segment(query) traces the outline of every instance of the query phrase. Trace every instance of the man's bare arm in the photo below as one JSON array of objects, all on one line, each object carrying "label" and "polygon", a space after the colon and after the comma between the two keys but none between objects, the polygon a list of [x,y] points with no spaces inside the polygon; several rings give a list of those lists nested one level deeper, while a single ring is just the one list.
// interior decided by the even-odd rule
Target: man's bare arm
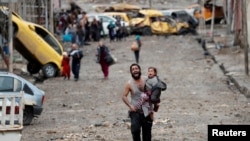
[{"label": "man's bare arm", "polygon": [[128,98],[128,95],[131,91],[130,85],[131,84],[127,83],[123,92],[122,99],[125,104],[129,107],[130,111],[136,111],[134,106],[130,104],[130,101],[129,103],[127,96]]}]

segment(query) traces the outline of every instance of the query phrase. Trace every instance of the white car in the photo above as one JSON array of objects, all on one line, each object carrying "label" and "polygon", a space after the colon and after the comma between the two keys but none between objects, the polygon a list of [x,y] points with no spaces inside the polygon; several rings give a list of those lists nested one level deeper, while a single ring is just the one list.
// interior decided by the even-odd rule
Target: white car
[{"label": "white car", "polygon": [[[88,13],[87,15],[89,22],[92,22],[94,18],[99,21],[101,20],[99,19],[102,19],[103,25],[102,25],[104,29],[104,35],[108,35],[108,29],[107,27],[111,20],[114,24],[117,20],[113,17],[105,14],[99,13]],[[126,21],[121,21],[121,24],[125,26],[125,27],[129,27],[129,23],[125,22]]]},{"label": "white car", "polygon": [[24,91],[24,103],[23,120],[23,124],[25,125],[29,125],[32,121],[34,117],[38,117],[42,113],[45,96],[45,92],[37,87],[27,80],[13,73],[0,71],[0,93],[5,95],[9,95],[18,94],[23,91]]}]

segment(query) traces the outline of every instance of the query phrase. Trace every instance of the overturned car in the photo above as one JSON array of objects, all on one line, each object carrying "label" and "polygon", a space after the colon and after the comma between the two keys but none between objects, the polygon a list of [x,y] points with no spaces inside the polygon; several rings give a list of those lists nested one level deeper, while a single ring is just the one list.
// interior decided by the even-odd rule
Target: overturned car
[{"label": "overturned car", "polygon": [[[54,35],[47,30],[47,29],[40,25],[23,20],[17,13],[13,12],[12,13],[13,37],[13,45],[16,50],[28,61],[27,69],[30,74],[36,74],[41,70],[45,78],[49,78],[59,76],[61,75],[61,71],[62,69],[61,64],[63,49],[63,47]],[[2,37],[8,37],[7,33],[8,33],[7,29],[9,28],[6,22],[9,18],[9,11],[7,7],[0,6],[0,18],[1,16],[0,24],[2,25],[0,28],[1,32],[0,33]]]}]

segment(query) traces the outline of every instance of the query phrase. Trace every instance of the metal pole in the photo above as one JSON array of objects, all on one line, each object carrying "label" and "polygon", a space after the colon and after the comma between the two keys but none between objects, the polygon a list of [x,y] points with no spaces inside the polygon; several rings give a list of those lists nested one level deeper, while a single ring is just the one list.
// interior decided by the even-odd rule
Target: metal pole
[{"label": "metal pole", "polygon": [[247,38],[248,40],[247,27],[247,22],[246,9],[247,5],[246,0],[243,0],[242,3],[242,20],[243,24],[242,22],[243,39],[244,52],[245,60],[245,74],[248,75],[249,75],[248,59],[248,45],[249,47],[248,43]]},{"label": "metal pole", "polygon": [[206,23],[204,14],[204,10],[203,5],[204,7],[204,1],[200,0],[199,3],[201,5],[200,14],[199,12],[200,15],[199,20],[198,18],[200,24],[199,25],[199,33],[203,36],[201,37],[206,37],[207,30],[206,29]]},{"label": "metal pole", "polygon": [[54,5],[53,0],[50,0],[50,17],[49,15],[50,20],[49,23],[50,31],[53,35],[54,33],[54,19],[53,21],[54,17],[54,10],[53,12],[54,8]]},{"label": "metal pole", "polygon": [[227,32],[228,34],[231,33],[232,17],[231,12],[232,12],[231,9],[232,9],[231,4],[231,0],[227,0],[227,26],[228,24]]},{"label": "metal pole", "polygon": [[214,22],[215,8],[215,0],[213,0],[212,14],[211,23],[210,36],[212,41],[213,41],[213,37],[214,33],[213,34],[214,26]]},{"label": "metal pole", "polygon": [[[44,6],[42,6],[43,2],[41,2],[41,6],[42,8],[41,9],[45,9],[45,27],[46,27],[46,29],[49,29],[50,27],[49,27],[49,19],[48,19],[48,14],[51,14],[48,11],[49,8],[48,7],[50,5],[48,3],[50,3],[51,0],[48,1],[47,0],[44,1]],[[45,6],[45,7],[44,7]],[[51,10],[51,9],[50,9]],[[41,14],[42,14],[42,13]]]},{"label": "metal pole", "polygon": [[8,28],[9,26],[8,32],[8,36],[9,34],[8,38],[9,40],[8,39],[9,43],[9,58],[8,63],[7,67],[8,65],[8,70],[9,72],[13,72],[13,30],[12,21],[12,17],[13,5],[12,0],[9,0],[9,4],[8,2],[9,8],[9,15]]}]

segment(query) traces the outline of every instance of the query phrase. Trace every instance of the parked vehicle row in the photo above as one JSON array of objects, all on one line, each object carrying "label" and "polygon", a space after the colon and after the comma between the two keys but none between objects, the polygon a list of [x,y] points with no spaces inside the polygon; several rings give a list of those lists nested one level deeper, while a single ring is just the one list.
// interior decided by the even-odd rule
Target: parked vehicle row
[{"label": "parked vehicle row", "polygon": [[[96,14],[97,15],[106,15],[107,17],[111,17],[115,19],[119,18],[126,26],[129,31],[130,34],[153,35],[152,34],[164,35],[175,34],[184,34],[190,32],[195,33],[195,30],[198,25],[198,21],[193,17],[186,12],[180,11],[180,10],[170,14],[166,14],[166,11],[157,10],[153,9],[142,9],[137,11],[129,12],[104,12]],[[106,22],[108,23],[113,20],[110,20]],[[107,25],[102,24],[105,26]]]},{"label": "parked vehicle row", "polygon": [[[213,4],[210,0],[204,1],[204,5],[197,4],[188,6],[186,9],[169,9],[165,10],[149,9],[144,9],[135,5],[131,5],[123,3],[111,6],[102,7],[100,6],[96,8],[96,12],[101,12],[116,18],[119,17],[124,21],[130,24],[130,29],[131,33],[146,35],[157,34],[184,34],[188,32],[196,35],[196,28],[198,27],[200,18],[204,19],[205,23],[209,23],[212,18],[212,10]],[[224,14],[223,7],[215,5],[215,23],[217,23],[224,19]],[[164,18],[169,20],[158,20]]]},{"label": "parked vehicle row", "polygon": [[124,20],[127,20],[129,24],[130,28],[130,33],[133,34],[150,35],[155,34],[160,35],[179,34],[184,34],[189,32],[191,27],[187,21],[183,21],[175,19],[174,19],[170,16],[165,16],[162,11],[158,10],[148,9],[144,9],[133,13],[115,12],[107,12],[106,14],[112,15],[114,17],[119,17]]}]

